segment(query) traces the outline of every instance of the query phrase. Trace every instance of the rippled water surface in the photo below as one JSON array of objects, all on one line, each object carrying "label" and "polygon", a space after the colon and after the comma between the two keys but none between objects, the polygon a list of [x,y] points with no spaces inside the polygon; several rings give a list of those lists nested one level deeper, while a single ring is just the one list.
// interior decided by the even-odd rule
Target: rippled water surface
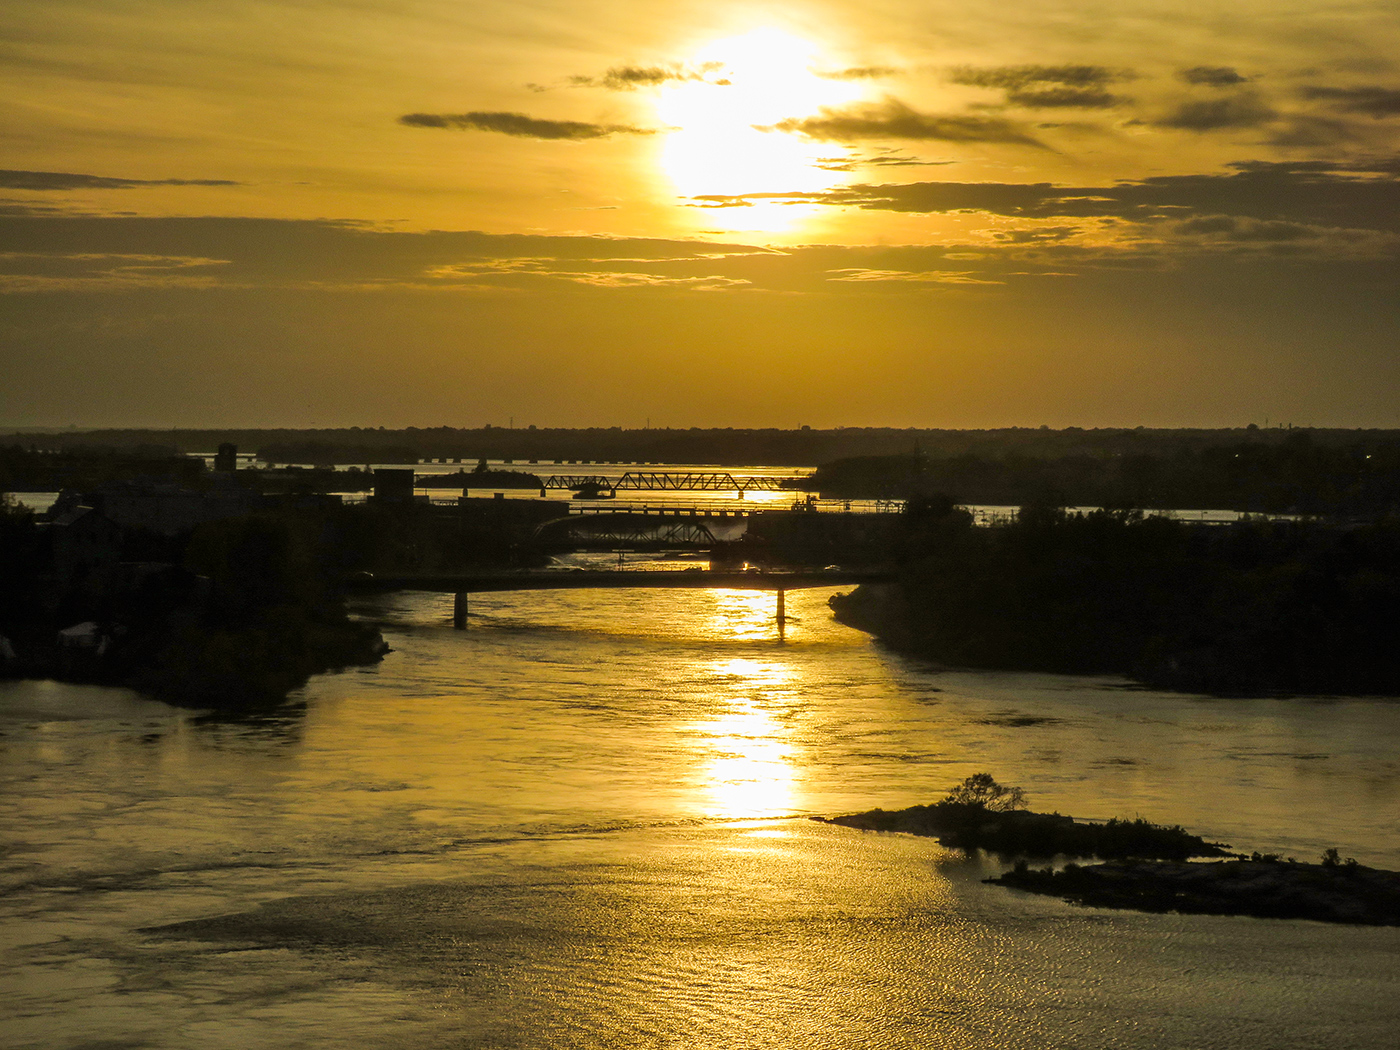
[{"label": "rippled water surface", "polygon": [[893,656],[830,620],[824,590],[789,593],[786,641],[777,641],[771,592],[613,590],[473,595],[470,631],[450,631],[451,596],[402,594],[363,604],[396,649],[380,667],[318,678],[279,715],[245,723],[205,719],[121,692],[44,683],[0,683],[0,808],[5,844],[0,921],[0,1045],[7,1047],[1223,1047],[1394,1047],[1400,931],[1247,919],[1145,915],[1075,907],[982,884],[995,863],[946,851],[931,841],[814,824],[806,816],[928,801],[979,769],[1026,788],[1034,807],[1092,817],[1145,815],[1237,846],[1312,859],[1330,845],[1366,863],[1400,869],[1400,703],[1386,699],[1221,700],[1137,690],[1117,680],[941,671]]}]

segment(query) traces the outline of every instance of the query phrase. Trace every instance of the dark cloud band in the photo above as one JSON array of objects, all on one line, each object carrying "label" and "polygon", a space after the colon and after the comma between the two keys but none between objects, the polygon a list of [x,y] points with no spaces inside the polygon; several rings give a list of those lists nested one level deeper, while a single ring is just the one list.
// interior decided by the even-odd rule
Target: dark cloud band
[{"label": "dark cloud band", "polygon": [[241,184],[230,180],[199,180],[176,179],[146,180],[105,177],[76,173],[10,170],[0,170],[0,188],[43,191],[62,191],[84,189],[127,189],[148,186],[232,186]]},{"label": "dark cloud band", "polygon": [[759,199],[916,213],[979,212],[1013,218],[1038,219],[1071,218],[1142,221],[1226,216],[1336,228],[1400,232],[1400,177],[1388,171],[1350,168],[1321,162],[1293,163],[1250,162],[1238,164],[1230,174],[1161,176],[1106,186],[1057,186],[1050,184],[924,182],[893,185],[856,185],[816,194],[762,194],[725,197],[714,195],[694,199],[705,207],[734,206]]},{"label": "dark cloud band", "polygon": [[1279,114],[1251,93],[1241,93],[1222,98],[1186,101],[1180,104],[1170,113],[1156,122],[1161,127],[1200,132],[1259,127],[1274,120]]},{"label": "dark cloud band", "polygon": [[628,125],[605,124],[539,119],[521,113],[477,111],[459,114],[412,113],[400,117],[398,122],[406,126],[441,129],[474,130],[542,140],[588,140],[608,137],[615,134],[638,135],[653,135],[656,130]]},{"label": "dark cloud band", "polygon": [[820,141],[845,142],[894,139],[917,141],[987,142],[1023,145],[1044,148],[1042,144],[1028,134],[1022,125],[999,118],[970,115],[942,115],[921,113],[893,98],[882,103],[838,109],[824,108],[814,117],[786,119],[772,126],[772,130],[801,134]]},{"label": "dark cloud band", "polygon": [[816,70],[812,71],[814,75],[822,79],[841,81],[884,78],[898,74],[899,70],[893,67],[881,66],[865,66],[861,67],[852,67],[840,70],[822,71]]},{"label": "dark cloud band", "polygon": [[1229,67],[1196,66],[1178,71],[1178,78],[1190,84],[1224,88],[1238,85],[1247,82],[1249,78],[1242,75],[1233,68]]},{"label": "dark cloud band", "polygon": [[1376,86],[1365,86],[1345,88],[1322,87],[1305,87],[1302,92],[1304,98],[1323,101],[1342,111],[1364,114],[1380,118],[1400,115],[1400,89],[1387,88]]},{"label": "dark cloud band", "polygon": [[1113,81],[1132,78],[1130,73],[1095,65],[1018,65],[986,68],[970,67],[956,67],[949,72],[949,79],[954,83],[970,86],[1007,89],[1013,91],[1025,89],[1034,85],[1053,84],[1073,88],[1097,88]]},{"label": "dark cloud band", "polygon": [[654,87],[670,82],[704,82],[726,86],[727,80],[711,80],[708,76],[723,67],[720,62],[707,62],[695,67],[676,65],[642,66],[627,65],[611,67],[601,77],[577,76],[569,78],[571,83],[577,86],[600,87],[616,91],[628,91],[644,87]]}]

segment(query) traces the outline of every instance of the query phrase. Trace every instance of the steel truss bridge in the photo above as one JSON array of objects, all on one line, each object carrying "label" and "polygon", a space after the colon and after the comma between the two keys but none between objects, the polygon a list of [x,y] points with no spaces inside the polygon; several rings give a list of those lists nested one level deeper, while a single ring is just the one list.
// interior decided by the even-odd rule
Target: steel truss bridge
[{"label": "steel truss bridge", "polygon": [[692,517],[613,514],[595,514],[587,516],[573,515],[543,524],[535,530],[536,538],[545,541],[567,538],[568,543],[577,549],[596,547],[612,549],[620,545],[639,547],[664,547],[711,548],[716,543],[715,536],[703,521]]},{"label": "steel truss bridge", "polygon": [[785,483],[800,479],[760,476],[736,477],[728,472],[645,472],[630,471],[617,478],[598,475],[553,475],[542,478],[541,489],[561,489],[573,491],[586,488],[605,489],[611,491],[707,491],[711,492],[734,491],[781,491],[787,487]]}]

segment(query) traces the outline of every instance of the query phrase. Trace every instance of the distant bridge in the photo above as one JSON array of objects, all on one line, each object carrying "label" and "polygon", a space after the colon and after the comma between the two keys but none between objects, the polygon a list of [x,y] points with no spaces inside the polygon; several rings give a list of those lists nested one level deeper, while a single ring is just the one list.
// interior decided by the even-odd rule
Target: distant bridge
[{"label": "distant bridge", "polygon": [[613,514],[570,515],[541,524],[534,531],[534,538],[549,547],[563,540],[574,550],[591,548],[614,549],[620,546],[659,548],[713,548],[716,538],[708,526],[696,517]]},{"label": "distant bridge", "polygon": [[453,626],[460,631],[466,628],[470,592],[564,589],[620,588],[774,590],[777,597],[777,624],[781,638],[785,623],[785,590],[893,581],[893,572],[828,570],[784,572],[689,570],[586,570],[578,569],[438,575],[404,575],[366,576],[347,581],[347,588],[358,593],[379,593],[412,590],[455,594]]},{"label": "distant bridge", "polygon": [[781,491],[788,487],[785,483],[803,479],[765,476],[736,477],[728,472],[644,472],[630,471],[616,478],[599,475],[553,475],[542,478],[541,489],[564,489],[572,491],[587,488],[605,489],[614,492],[621,490],[637,491]]}]

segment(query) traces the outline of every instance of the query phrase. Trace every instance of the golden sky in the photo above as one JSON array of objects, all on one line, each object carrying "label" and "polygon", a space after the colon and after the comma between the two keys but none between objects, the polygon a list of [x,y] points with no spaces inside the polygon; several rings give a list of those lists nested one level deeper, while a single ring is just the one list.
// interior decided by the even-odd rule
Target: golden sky
[{"label": "golden sky", "polygon": [[8,147],[0,180],[0,425],[184,425],[576,425],[1233,425],[1269,420],[1321,425],[1400,426],[1400,152],[1400,6],[1389,0],[1346,2],[950,2],[670,3],[461,0],[8,0],[0,20],[0,124]]}]

